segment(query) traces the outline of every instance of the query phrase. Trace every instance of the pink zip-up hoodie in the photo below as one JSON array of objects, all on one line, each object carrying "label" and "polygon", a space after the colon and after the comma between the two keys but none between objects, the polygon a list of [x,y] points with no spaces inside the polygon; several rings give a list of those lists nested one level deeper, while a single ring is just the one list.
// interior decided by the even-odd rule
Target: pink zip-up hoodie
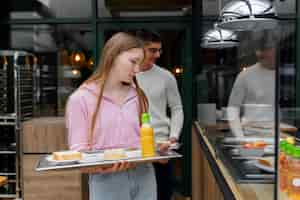
[{"label": "pink zip-up hoodie", "polygon": [[[140,131],[138,105],[138,99],[136,91],[134,87],[132,87],[129,92],[123,104],[121,105],[114,103],[112,99],[104,95],[102,99],[96,121],[92,142],[92,150],[119,148],[140,148]],[[88,150],[88,137],[91,126],[92,116],[95,111],[97,98],[99,94],[99,87],[94,83],[89,83],[83,85],[71,94],[68,100],[66,111],[66,124],[68,131],[68,144],[70,149],[82,151]]]}]

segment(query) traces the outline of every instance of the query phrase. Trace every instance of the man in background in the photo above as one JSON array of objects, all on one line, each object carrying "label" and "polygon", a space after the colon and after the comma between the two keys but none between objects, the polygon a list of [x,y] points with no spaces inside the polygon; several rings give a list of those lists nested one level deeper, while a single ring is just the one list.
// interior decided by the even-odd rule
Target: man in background
[{"label": "man in background", "polygon": [[[258,33],[253,33],[257,37],[251,42],[255,44],[255,51],[257,62],[253,65],[240,72],[236,79],[230,96],[228,108],[228,115],[230,119],[230,127],[234,135],[242,137],[246,135],[258,134],[256,130],[248,126],[255,124],[264,122],[266,123],[270,123],[274,122],[275,86],[276,49],[276,45],[278,42],[278,36],[271,31],[263,31]],[[262,130],[259,134],[263,134]]]},{"label": "man in background", "polygon": [[[138,83],[145,93],[149,101],[149,108],[151,116],[151,123],[154,129],[156,144],[159,144],[159,148],[162,152],[168,150],[171,145],[177,143],[178,141],[183,124],[183,110],[180,96],[176,80],[173,75],[173,74],[155,64],[158,58],[160,58],[162,51],[162,42],[159,34],[148,30],[140,30],[136,32],[136,36],[143,40],[145,44],[144,43],[145,56],[143,64],[141,66],[141,72],[137,74]],[[172,177],[172,162],[166,163],[155,163],[154,166],[156,174],[158,193],[158,200],[171,200],[173,192]],[[170,111],[170,118],[167,114],[167,107]]]}]

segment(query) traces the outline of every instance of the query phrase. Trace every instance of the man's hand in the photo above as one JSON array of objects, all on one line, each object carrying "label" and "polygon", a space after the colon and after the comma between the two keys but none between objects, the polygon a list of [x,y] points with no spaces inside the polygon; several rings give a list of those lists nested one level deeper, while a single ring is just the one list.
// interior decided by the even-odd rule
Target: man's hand
[{"label": "man's hand", "polygon": [[169,138],[169,140],[171,144],[176,143],[178,142],[177,138],[173,137]]},{"label": "man's hand", "polygon": [[163,160],[158,160],[157,163],[163,164],[167,164],[169,160],[167,159]]},{"label": "man's hand", "polygon": [[172,137],[170,138],[168,139],[170,140],[163,142],[161,142],[158,146],[160,152],[165,152],[169,150],[171,144],[177,143],[178,139],[177,141],[177,138]]},{"label": "man's hand", "polygon": [[99,166],[85,167],[80,169],[81,172],[83,173],[87,173],[91,174],[96,173],[104,173],[102,174],[108,173],[112,173],[119,172],[127,170],[136,166],[136,164],[127,162],[125,161],[120,162],[116,163],[111,166]]}]

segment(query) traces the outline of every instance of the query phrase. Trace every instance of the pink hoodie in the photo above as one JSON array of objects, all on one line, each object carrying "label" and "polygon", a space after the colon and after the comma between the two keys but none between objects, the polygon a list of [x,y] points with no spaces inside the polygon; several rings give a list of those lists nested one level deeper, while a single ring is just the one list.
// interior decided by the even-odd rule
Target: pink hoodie
[{"label": "pink hoodie", "polygon": [[[140,146],[138,104],[138,97],[135,88],[132,87],[125,100],[123,105],[116,105],[109,97],[103,96],[99,111],[97,117],[94,132],[93,143],[92,148],[95,149],[128,148],[139,148]],[[88,83],[79,88],[69,97],[66,110],[66,123],[68,131],[68,140],[69,148],[73,150],[88,150],[88,132],[91,126],[92,116],[95,110],[97,98],[99,94],[98,86],[94,83]]]}]

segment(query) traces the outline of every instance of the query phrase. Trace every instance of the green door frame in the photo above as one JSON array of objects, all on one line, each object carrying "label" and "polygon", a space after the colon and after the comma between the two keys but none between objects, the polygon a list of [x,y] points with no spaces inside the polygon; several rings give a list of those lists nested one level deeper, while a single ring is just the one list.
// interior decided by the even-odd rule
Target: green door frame
[{"label": "green door frame", "polygon": [[[300,2],[296,1],[296,91],[296,107],[299,108],[300,106],[300,54],[299,56],[300,52]],[[297,116],[297,118],[300,117],[300,116]]]},{"label": "green door frame", "polygon": [[193,112],[193,98],[193,73],[192,50],[192,32],[191,28],[187,28],[185,36],[186,36],[184,47],[185,51],[183,51],[183,58],[184,56],[183,63],[184,69],[183,78],[182,91],[184,110],[185,122],[183,128],[183,140],[185,143],[183,147],[184,155],[185,155],[184,159],[183,174],[183,194],[186,196],[191,196],[191,178],[192,174],[191,157],[192,152],[191,151],[192,144],[191,139],[192,128]]}]

